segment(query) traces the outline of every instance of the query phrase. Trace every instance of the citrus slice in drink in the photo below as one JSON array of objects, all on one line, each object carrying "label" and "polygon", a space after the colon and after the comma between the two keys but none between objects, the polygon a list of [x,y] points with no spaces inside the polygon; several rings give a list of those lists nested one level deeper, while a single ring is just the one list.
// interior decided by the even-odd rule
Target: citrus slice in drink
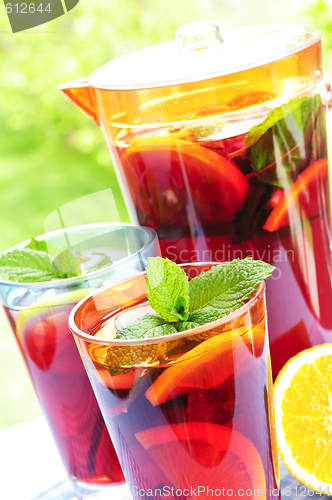
[{"label": "citrus slice in drink", "polygon": [[186,210],[198,211],[205,220],[212,218],[214,223],[233,220],[236,213],[243,205],[249,189],[249,185],[247,180],[237,167],[235,163],[211,150],[185,140],[166,137],[136,138],[133,146],[127,148],[120,158],[131,189],[133,198],[140,209],[148,215],[155,218],[163,224],[171,220],[175,213],[181,213],[186,205]]},{"label": "citrus slice in drink", "polygon": [[61,340],[71,335],[68,326],[68,316],[73,306],[89,293],[93,290],[91,289],[81,289],[43,298],[33,303],[19,314],[16,324],[16,332],[18,341],[25,345],[31,359],[41,370],[47,370],[53,361],[56,348],[58,352],[61,348]]},{"label": "citrus slice in drink", "polygon": [[309,219],[323,213],[326,202],[322,198],[321,192],[322,185],[322,181],[328,177],[328,160],[324,158],[314,162],[305,169],[298,177],[291,188],[287,189],[280,198],[279,201],[268,217],[263,227],[267,231],[272,232],[288,225],[302,219],[301,211],[303,210]]},{"label": "citrus slice in drink", "polygon": [[275,383],[275,393],[276,425],[279,451],[282,459],[287,468],[299,481],[316,491],[322,493],[327,490],[331,496],[332,492],[328,490],[332,483],[332,448],[330,444],[332,436],[332,344],[324,344],[303,351],[289,360],[280,372]]},{"label": "citrus slice in drink", "polygon": [[60,294],[49,296],[45,298],[42,298],[33,303],[25,309],[21,311],[17,319],[17,323],[16,324],[18,332],[21,332],[27,321],[31,318],[42,313],[47,311],[51,308],[66,304],[75,304],[79,302],[79,301],[94,290],[91,288],[86,288],[84,289],[80,289]]},{"label": "citrus slice in drink", "polygon": [[177,489],[196,489],[195,495],[204,498],[212,495],[211,489],[216,496],[220,496],[223,487],[225,493],[228,489],[228,496],[241,496],[248,499],[248,490],[255,491],[259,498],[266,499],[266,484],[264,470],[260,455],[253,444],[245,437],[239,433],[229,428],[212,423],[200,422],[192,422],[155,427],[135,434],[137,439],[173,485]]},{"label": "citrus slice in drink", "polygon": [[264,344],[265,331],[258,326],[251,329],[247,325],[237,329],[229,330],[204,341],[179,358],[160,375],[145,393],[148,400],[155,406],[163,403],[172,398],[180,396],[194,390],[201,389],[205,390],[215,388],[222,384],[224,380],[233,375],[235,370],[234,363],[236,363],[236,371],[238,375],[245,372],[248,368],[252,354],[252,345]]}]

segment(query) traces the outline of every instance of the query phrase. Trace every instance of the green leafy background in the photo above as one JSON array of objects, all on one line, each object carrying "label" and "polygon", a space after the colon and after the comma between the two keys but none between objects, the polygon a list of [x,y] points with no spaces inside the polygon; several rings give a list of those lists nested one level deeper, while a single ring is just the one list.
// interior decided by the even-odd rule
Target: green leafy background
[{"label": "green leafy background", "polygon": [[[66,15],[42,26],[17,34],[11,32],[4,5],[0,3],[0,90],[1,96],[0,119],[0,252],[21,241],[44,232],[44,219],[60,206],[88,194],[111,187],[122,221],[129,220],[101,131],[72,105],[55,87],[59,84],[85,76],[111,58],[154,44],[173,39],[177,27],[188,22],[204,19],[217,19],[224,28],[267,23],[293,23],[314,25],[324,32],[327,75],[332,65],[332,7],[323,1],[289,0],[253,0],[249,3],[245,0],[167,0],[80,0],[79,4]],[[4,316],[0,311],[0,429],[39,415],[40,410],[20,355]]]}]

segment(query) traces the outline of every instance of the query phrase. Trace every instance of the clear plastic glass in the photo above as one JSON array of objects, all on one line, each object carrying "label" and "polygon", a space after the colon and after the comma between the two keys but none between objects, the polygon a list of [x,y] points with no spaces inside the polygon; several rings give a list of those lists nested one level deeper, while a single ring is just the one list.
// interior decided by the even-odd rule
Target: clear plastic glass
[{"label": "clear plastic glass", "polygon": [[[130,497],[118,460],[83,365],[68,327],[68,316],[74,305],[91,291],[142,272],[147,264],[147,257],[160,254],[154,231],[128,224],[92,224],[49,233],[37,238],[56,248],[61,248],[66,240],[72,252],[77,250],[84,255],[90,256],[95,252],[101,252],[111,258],[113,265],[78,277],[57,281],[34,283],[17,283],[0,281],[0,299],[28,368],[34,387],[65,467],[72,482],[77,498],[97,498],[106,490],[115,499]],[[25,246],[26,242],[14,248]]]},{"label": "clear plastic glass", "polygon": [[[141,275],[93,294],[79,303],[70,315],[69,325],[73,333],[134,499],[145,494],[154,497],[165,495],[167,491],[174,491],[181,498],[195,495],[191,492],[201,486],[200,497],[223,495],[219,491],[232,490],[234,496],[249,495],[248,490],[260,490],[261,499],[279,498],[279,475],[274,418],[273,393],[268,340],[266,332],[265,289],[263,283],[245,305],[227,317],[204,326],[184,332],[151,339],[123,341],[104,338],[130,318],[144,314],[148,306],[146,294],[145,277]],[[190,278],[210,269],[213,263],[195,263],[182,266]]]}]

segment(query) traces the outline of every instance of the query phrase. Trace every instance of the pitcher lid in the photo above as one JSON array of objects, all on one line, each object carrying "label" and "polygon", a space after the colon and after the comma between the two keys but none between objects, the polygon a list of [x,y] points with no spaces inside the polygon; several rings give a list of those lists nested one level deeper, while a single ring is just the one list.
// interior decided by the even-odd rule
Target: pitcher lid
[{"label": "pitcher lid", "polygon": [[200,21],[182,26],[176,31],[176,40],[147,48],[114,59],[92,73],[89,78],[89,84],[94,87],[109,89],[132,89],[162,87],[187,82],[192,82],[230,74],[270,63],[290,56],[320,41],[321,33],[316,29],[286,24],[257,26],[221,31],[219,23],[215,21]]}]

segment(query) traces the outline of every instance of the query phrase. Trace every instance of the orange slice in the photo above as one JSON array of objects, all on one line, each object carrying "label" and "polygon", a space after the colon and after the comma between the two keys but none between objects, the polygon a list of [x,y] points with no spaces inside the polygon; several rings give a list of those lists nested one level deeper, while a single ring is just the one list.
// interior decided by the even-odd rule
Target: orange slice
[{"label": "orange slice", "polygon": [[276,427],[280,455],[288,470],[301,482],[315,491],[332,495],[331,485],[332,479],[332,344],[324,344],[304,351],[289,360],[277,377],[275,384]]},{"label": "orange slice", "polygon": [[[215,222],[233,220],[236,213],[243,205],[249,189],[248,181],[234,162],[206,148],[179,138],[165,137],[138,138],[133,140],[134,145],[127,148],[121,156],[121,162],[131,190],[131,194],[138,208],[146,214],[155,219],[160,223],[164,223],[183,210],[184,204],[191,203],[204,219],[210,219]],[[211,202],[214,207],[211,214]]]},{"label": "orange slice", "polygon": [[222,491],[233,490],[233,494],[237,496],[239,490],[243,490],[240,494],[242,498],[252,498],[246,495],[249,490],[260,490],[259,498],[266,499],[266,483],[263,465],[259,454],[254,445],[245,437],[239,433],[226,427],[211,423],[192,422],[155,427],[135,434],[137,439],[171,482],[175,488],[192,491],[191,488],[196,489],[196,495],[204,499],[211,495],[207,488]]},{"label": "orange slice", "polygon": [[303,208],[306,212],[306,217],[311,218],[317,216],[321,212],[319,191],[321,186],[321,179],[328,175],[328,162],[325,157],[309,165],[298,177],[293,186],[284,192],[277,205],[272,211],[264,224],[263,229],[272,232],[288,225],[290,221],[296,220],[301,218],[301,213],[298,215],[298,211]]},{"label": "orange slice", "polygon": [[[234,365],[236,361],[236,374],[239,375],[248,369],[252,352],[253,338],[256,349],[261,350],[257,345],[264,345],[265,331],[257,325],[254,329],[244,326],[237,329],[228,331],[204,341],[182,356],[178,358],[176,362],[161,374],[145,393],[146,397],[154,406],[165,402],[169,399],[180,396],[194,390],[216,388],[230,376],[234,375]],[[236,351],[236,358],[233,357]]]}]

